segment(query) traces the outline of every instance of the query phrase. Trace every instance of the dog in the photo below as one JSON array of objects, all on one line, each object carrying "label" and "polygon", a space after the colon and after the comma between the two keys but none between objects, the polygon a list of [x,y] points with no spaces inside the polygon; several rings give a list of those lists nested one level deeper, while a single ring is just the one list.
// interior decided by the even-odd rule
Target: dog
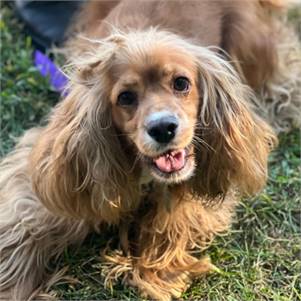
[{"label": "dog", "polygon": [[80,244],[91,231],[104,231],[112,225],[119,229],[119,245],[117,249],[107,249],[103,256],[106,275],[104,283],[109,284],[118,276],[127,284],[137,288],[142,295],[157,300],[167,300],[180,297],[194,278],[215,269],[208,257],[198,258],[193,251],[201,251],[208,247],[215,236],[228,230],[236,207],[242,195],[254,195],[264,187],[267,177],[267,161],[270,152],[277,143],[276,133],[300,125],[301,84],[300,51],[298,39],[293,30],[275,15],[284,10],[280,1],[221,1],[156,1],[125,0],[88,3],[77,17],[73,29],[80,34],[71,37],[66,49],[72,59],[69,64],[70,76],[67,96],[52,110],[46,127],[28,130],[14,149],[2,162],[0,168],[0,294],[3,299],[32,299],[46,285],[50,261],[54,262],[69,244]]}]

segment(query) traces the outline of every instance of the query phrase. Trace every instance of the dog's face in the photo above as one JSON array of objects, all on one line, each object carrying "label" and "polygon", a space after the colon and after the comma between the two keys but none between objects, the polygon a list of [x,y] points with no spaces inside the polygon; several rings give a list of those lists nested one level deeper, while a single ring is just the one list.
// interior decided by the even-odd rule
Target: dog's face
[{"label": "dog's face", "polygon": [[140,160],[143,169],[147,168],[152,176],[162,182],[175,183],[186,181],[184,188],[198,196],[207,196],[225,195],[232,186],[245,193],[254,193],[264,185],[267,173],[267,159],[271,146],[275,140],[273,133],[266,123],[255,115],[247,104],[251,95],[228,62],[211,50],[188,42],[177,36],[154,29],[139,32],[115,34],[102,41],[93,41],[93,49],[75,60],[76,71],[72,74],[68,96],[54,110],[50,122],[31,157],[34,170],[32,177],[35,191],[48,209],[76,216],[98,216],[100,203],[102,220],[117,221],[119,210],[129,210],[141,200],[137,192],[141,175],[128,149],[135,149],[134,157]]},{"label": "dog's face", "polygon": [[199,101],[199,95],[197,79],[197,68],[191,57],[177,49],[169,49],[162,47],[155,47],[142,56],[132,57],[128,60],[122,60],[116,55],[115,60],[122,63],[116,64],[112,67],[110,74],[113,85],[110,97],[112,107],[113,121],[120,131],[134,144],[142,163],[148,168],[153,176],[160,181],[169,182],[178,182],[189,178],[193,173],[195,167],[192,144],[197,117]]}]

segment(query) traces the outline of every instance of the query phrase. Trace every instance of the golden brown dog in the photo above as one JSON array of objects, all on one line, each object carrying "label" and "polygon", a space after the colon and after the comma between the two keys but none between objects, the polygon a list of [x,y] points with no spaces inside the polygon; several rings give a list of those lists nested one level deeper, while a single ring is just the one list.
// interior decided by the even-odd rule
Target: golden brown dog
[{"label": "golden brown dog", "polygon": [[297,110],[300,105],[300,61],[298,43],[293,31],[271,15],[271,9],[277,9],[276,1],[126,1],[90,2],[76,21],[75,27],[82,37],[70,39],[69,48],[72,59],[68,95],[54,108],[46,127],[28,131],[12,153],[2,161],[0,171],[0,296],[4,298],[31,298],[45,283],[48,262],[59,256],[67,245],[82,242],[89,232],[113,225],[119,228],[120,249],[105,254],[104,259],[107,266],[106,284],[119,276],[128,284],[138,288],[141,293],[153,299],[166,300],[180,296],[194,277],[210,271],[213,267],[208,258],[196,258],[191,251],[206,249],[214,236],[228,229],[236,205],[241,194],[254,194],[264,186],[267,175],[267,157],[276,140],[271,124],[276,131],[286,130],[292,125],[301,125]]}]

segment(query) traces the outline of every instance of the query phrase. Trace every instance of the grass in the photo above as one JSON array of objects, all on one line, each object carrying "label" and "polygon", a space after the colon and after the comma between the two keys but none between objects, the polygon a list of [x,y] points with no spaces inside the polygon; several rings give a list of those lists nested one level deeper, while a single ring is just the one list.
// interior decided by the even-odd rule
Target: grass
[{"label": "grass", "polygon": [[[206,253],[211,255],[212,261],[223,271],[195,281],[190,289],[183,295],[183,299],[194,299],[216,301],[254,301],[264,300],[287,301],[301,300],[301,267],[300,248],[301,244],[300,217],[301,200],[300,193],[301,182],[300,171],[300,132],[296,130],[289,134],[280,136],[280,145],[273,153],[270,159],[270,171],[268,184],[263,192],[255,198],[243,200],[237,211],[237,218],[230,233],[217,239]],[[49,87],[47,79],[41,77],[32,64],[32,55],[33,49],[30,38],[22,33],[22,28],[9,7],[4,6],[1,11],[0,27],[1,31],[1,63],[0,142],[0,157],[12,149],[16,137],[20,136],[25,130],[39,123],[58,99],[58,95]],[[103,287],[99,254],[106,241],[106,237],[92,234],[80,250],[68,249],[58,264],[69,267],[68,274],[77,280],[56,284],[52,289],[60,299],[71,300],[100,300],[117,299],[128,300],[138,299],[135,290],[123,287],[120,283],[110,290]],[[301,12],[294,12],[293,17],[300,24]]]},{"label": "grass", "polygon": [[0,138],[0,155],[3,155],[9,151],[14,144],[15,138],[21,135],[23,131],[35,125],[48,113],[51,106],[53,106],[58,96],[48,85],[48,80],[39,75],[38,71],[33,67],[32,56],[33,49],[30,37],[21,34],[21,26],[14,16],[12,11],[5,5],[1,10],[1,17],[0,24],[1,36],[0,81],[1,85],[0,124],[1,133]]}]

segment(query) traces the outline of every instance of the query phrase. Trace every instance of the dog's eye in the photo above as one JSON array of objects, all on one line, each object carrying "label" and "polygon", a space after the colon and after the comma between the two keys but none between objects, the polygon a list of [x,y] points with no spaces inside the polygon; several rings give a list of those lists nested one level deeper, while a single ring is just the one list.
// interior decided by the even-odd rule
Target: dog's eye
[{"label": "dog's eye", "polygon": [[190,84],[188,79],[185,77],[177,77],[174,81],[173,86],[174,90],[181,92],[187,92],[189,89]]},{"label": "dog's eye", "polygon": [[125,91],[125,92],[120,93],[117,100],[117,104],[121,106],[131,106],[136,104],[137,102],[137,94],[133,92],[129,91]]}]

